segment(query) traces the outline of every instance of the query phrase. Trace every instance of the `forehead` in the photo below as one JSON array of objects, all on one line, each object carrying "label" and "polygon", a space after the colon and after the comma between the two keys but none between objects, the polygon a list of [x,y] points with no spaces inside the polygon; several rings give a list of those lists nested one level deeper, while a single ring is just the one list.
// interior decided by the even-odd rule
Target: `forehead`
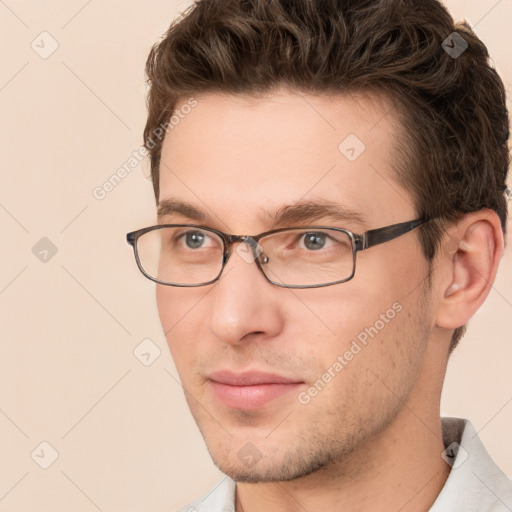
[{"label": "forehead", "polygon": [[394,170],[397,160],[395,144],[401,129],[391,103],[384,97],[373,94],[313,95],[282,89],[274,94],[260,97],[211,93],[196,97],[197,105],[170,130],[163,143],[160,170],[160,201],[171,197],[194,205],[234,228],[242,225],[266,229],[260,210],[275,211],[285,205],[306,201],[335,203],[346,209],[363,212],[366,218],[399,220],[413,212],[411,197],[396,181]]}]

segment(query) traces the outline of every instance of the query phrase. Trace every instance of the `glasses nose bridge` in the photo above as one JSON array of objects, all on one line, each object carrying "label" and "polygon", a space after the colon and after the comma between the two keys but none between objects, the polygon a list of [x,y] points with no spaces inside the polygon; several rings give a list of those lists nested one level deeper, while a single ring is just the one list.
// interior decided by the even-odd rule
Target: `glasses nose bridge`
[{"label": "glasses nose bridge", "polygon": [[259,258],[263,254],[261,248],[259,244],[259,236],[243,235],[225,235],[224,241],[225,245],[225,251],[223,261],[223,270],[226,265],[230,257],[234,251],[232,251],[232,245],[238,242],[247,243],[253,256],[249,259],[251,263],[254,261],[263,273],[265,275],[260,265]]},{"label": "glasses nose bridge", "polygon": [[238,242],[247,243],[251,248],[256,247],[258,243],[255,238],[249,235],[226,235],[225,240],[226,252],[230,253],[233,245]]}]

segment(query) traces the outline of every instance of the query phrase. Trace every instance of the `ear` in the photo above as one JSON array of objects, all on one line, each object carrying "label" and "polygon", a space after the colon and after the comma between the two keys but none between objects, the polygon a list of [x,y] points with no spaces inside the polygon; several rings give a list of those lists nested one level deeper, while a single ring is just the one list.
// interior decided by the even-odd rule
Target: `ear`
[{"label": "ear", "polygon": [[499,263],[504,251],[504,239],[500,221],[495,211],[484,209],[479,211],[464,215],[462,219],[449,228],[442,241],[438,256],[438,287],[436,315],[436,326],[448,329],[455,329],[465,324],[476,312],[486,299],[495,279]]}]

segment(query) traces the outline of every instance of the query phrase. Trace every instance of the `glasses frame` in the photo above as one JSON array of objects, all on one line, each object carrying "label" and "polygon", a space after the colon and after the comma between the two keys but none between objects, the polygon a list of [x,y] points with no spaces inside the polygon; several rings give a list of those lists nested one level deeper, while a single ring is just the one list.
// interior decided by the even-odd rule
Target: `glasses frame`
[{"label": "glasses frame", "polygon": [[[310,226],[283,228],[267,231],[254,236],[246,235],[236,235],[228,234],[212,228],[193,224],[160,224],[140,229],[126,234],[126,242],[133,247],[135,258],[139,269],[145,277],[159,284],[180,287],[196,287],[210,285],[219,280],[232,252],[231,248],[236,242],[247,243],[251,248],[256,264],[268,282],[274,285],[285,288],[316,288],[334,285],[349,281],[354,277],[356,268],[356,253],[385,242],[390,241],[407,233],[431,219],[416,219],[416,220],[404,222],[370,230],[360,234],[356,233],[344,228],[321,226]],[[339,280],[322,284],[306,285],[288,285],[275,282],[265,273],[260,256],[255,253],[259,241],[263,238],[279,232],[304,229],[309,230],[332,230],[344,233],[351,239],[353,262],[353,270],[349,277]],[[180,284],[161,281],[153,277],[145,271],[140,261],[137,246],[138,239],[143,235],[151,231],[162,229],[169,227],[189,227],[212,232],[220,237],[224,245],[222,266],[217,276],[209,281],[196,284]]]}]

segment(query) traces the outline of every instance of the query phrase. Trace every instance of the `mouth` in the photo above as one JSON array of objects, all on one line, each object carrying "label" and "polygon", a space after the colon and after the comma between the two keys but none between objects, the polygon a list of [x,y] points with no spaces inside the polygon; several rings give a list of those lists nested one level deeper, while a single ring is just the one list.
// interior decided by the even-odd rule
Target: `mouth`
[{"label": "mouth", "polygon": [[264,406],[268,403],[293,391],[296,391],[304,382],[299,380],[269,373],[251,371],[251,372],[236,373],[228,371],[212,372],[209,376],[209,385],[215,398],[228,408],[247,410],[255,410]]}]

